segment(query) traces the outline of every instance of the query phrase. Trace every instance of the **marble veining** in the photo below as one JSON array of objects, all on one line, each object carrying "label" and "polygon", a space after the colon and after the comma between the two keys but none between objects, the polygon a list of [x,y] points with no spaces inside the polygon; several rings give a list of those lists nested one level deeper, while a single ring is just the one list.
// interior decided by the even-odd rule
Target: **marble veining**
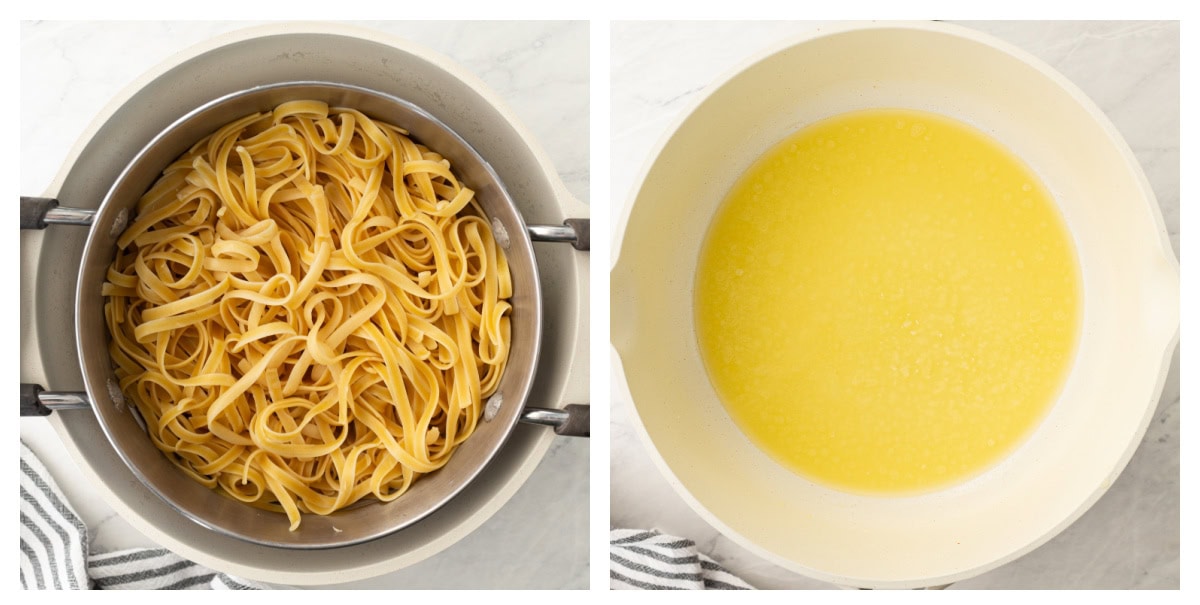
[{"label": "marble veining", "polygon": [[[1179,541],[1179,356],[1176,350],[1156,414],[1138,451],[1108,493],[1073,525],[1039,549],[989,572],[954,585],[950,588],[1178,588],[1180,584]],[[1179,253],[1180,46],[1178,22],[972,22],[963,24],[990,33],[1046,61],[1082,89],[1114,123],[1141,164],[1156,195],[1174,250]],[[824,24],[785,22],[705,22],[615,22],[612,26],[611,168],[614,203],[610,213],[615,224],[631,197],[636,178],[668,129],[709,84],[765,49]],[[613,352],[610,521],[613,527],[653,528],[694,539],[710,556],[755,586],[763,588],[833,588],[826,584],[775,566],[718,533],[689,508],[661,476],[636,432],[631,404],[617,372],[620,360]]]}]

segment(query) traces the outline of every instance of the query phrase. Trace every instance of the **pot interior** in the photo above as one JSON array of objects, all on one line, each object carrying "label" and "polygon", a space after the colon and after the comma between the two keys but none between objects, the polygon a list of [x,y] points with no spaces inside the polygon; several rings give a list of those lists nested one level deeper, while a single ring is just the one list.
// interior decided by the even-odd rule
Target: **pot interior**
[{"label": "pot interior", "polygon": [[[1076,88],[1020,51],[957,27],[931,25],[858,27],[808,38],[764,57],[715,87],[666,140],[640,185],[626,224],[612,276],[612,336],[643,431],[676,489],[710,523],[749,549],[789,569],[834,583],[867,587],[913,587],[945,584],[993,568],[1042,544],[1085,511],[1115,479],[1138,444],[1157,401],[1178,328],[1178,269],[1153,195],[1129,149],[1104,116]],[[1034,434],[1005,461],[966,483],[922,496],[888,498],[853,495],[816,485],[780,466],[745,438],[721,406],[701,363],[692,316],[693,281],[701,242],[715,209],[738,177],[762,152],[808,123],[853,109],[907,107],[943,114],[975,126],[1011,149],[1036,171],[1053,194],[1076,245],[1083,275],[1084,321],[1077,357],[1061,396]]]}]

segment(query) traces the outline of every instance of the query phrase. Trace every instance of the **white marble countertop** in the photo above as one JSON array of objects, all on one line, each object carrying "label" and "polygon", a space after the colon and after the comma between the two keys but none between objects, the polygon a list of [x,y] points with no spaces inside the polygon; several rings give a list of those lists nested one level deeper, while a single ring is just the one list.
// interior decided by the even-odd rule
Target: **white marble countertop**
[{"label": "white marble countertop", "polygon": [[[1014,562],[951,587],[955,588],[1178,588],[1180,584],[1180,523],[1179,356],[1176,352],[1156,414],[1140,447],[1113,487],[1079,520],[1048,543]],[[994,35],[1040,57],[1083,89],[1113,121],[1142,165],[1158,199],[1176,254],[1179,250],[1180,66],[1180,31],[1178,23],[978,22],[964,24]],[[678,116],[712,80],[734,68],[762,48],[816,26],[812,23],[762,22],[614,22],[611,28],[612,221],[614,225],[652,148]],[[612,527],[653,528],[695,540],[701,551],[759,588],[829,588],[825,584],[774,566],[720,535],[686,505],[657,471],[633,425],[632,407],[617,375],[611,379],[612,404],[610,476],[611,482],[610,513]]]},{"label": "white marble countertop", "polygon": [[[21,71],[20,90],[21,142],[20,192],[24,195],[41,195],[59,170],[69,149],[103,106],[133,79],[176,52],[214,36],[254,24],[226,22],[118,22],[94,23],[22,22],[20,32]],[[457,544],[415,565],[387,575],[338,587],[349,588],[587,588],[588,580],[589,440],[559,437],[525,485],[493,518]],[[589,28],[586,22],[546,22],[486,23],[387,22],[359,24],[406,38],[450,57],[483,79],[510,107],[541,144],[574,196],[587,203],[589,191]],[[113,512],[90,488],[50,425],[40,418],[21,418],[20,436],[46,465],[89,528],[94,552],[154,545]],[[536,535],[537,552],[523,551]]]}]

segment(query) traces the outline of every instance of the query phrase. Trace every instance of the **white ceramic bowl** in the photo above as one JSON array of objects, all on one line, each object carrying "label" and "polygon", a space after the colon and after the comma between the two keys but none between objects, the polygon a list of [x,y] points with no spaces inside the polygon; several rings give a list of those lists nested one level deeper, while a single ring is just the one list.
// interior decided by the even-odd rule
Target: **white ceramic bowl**
[{"label": "white ceramic bowl", "polygon": [[[975,31],[940,23],[884,24],[830,27],[769,50],[709,89],[658,147],[618,228],[617,259],[611,274],[611,333],[643,434],[669,482],[703,518],[746,548],[788,569],[834,583],[879,589],[941,585],[983,573],[1034,549],[1067,527],[1106,491],[1132,456],[1154,411],[1179,334],[1179,270],[1155,198],[1138,163],[1111,123],[1073,84],[1027,53]],[[705,375],[696,343],[691,305],[697,254],[711,216],[730,186],[759,154],[806,123],[841,112],[870,107],[906,107],[942,113],[974,125],[1012,149],[1036,171],[1055,196],[1078,248],[1084,281],[1084,328],[1077,358],[1060,399],[1030,439],[1003,463],[963,485],[920,497],[890,498],[856,496],[821,487],[779,466],[747,440],[728,417]]]}]

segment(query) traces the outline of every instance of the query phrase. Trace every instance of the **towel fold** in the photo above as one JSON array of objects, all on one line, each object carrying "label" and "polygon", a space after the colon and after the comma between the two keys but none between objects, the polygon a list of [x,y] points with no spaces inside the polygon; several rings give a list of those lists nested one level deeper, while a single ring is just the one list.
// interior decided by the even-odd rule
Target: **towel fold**
[{"label": "towel fold", "polygon": [[229,590],[265,589],[269,586],[217,572],[187,560],[164,548],[143,548],[101,553],[89,553],[88,530],[37,456],[22,441],[21,445],[20,508],[20,582],[23,589],[206,589]]},{"label": "towel fold", "polygon": [[727,571],[711,558],[698,552],[692,540],[664,534],[654,530],[616,529],[610,531],[610,589],[668,589],[683,590],[728,589],[743,590],[754,588]]}]

